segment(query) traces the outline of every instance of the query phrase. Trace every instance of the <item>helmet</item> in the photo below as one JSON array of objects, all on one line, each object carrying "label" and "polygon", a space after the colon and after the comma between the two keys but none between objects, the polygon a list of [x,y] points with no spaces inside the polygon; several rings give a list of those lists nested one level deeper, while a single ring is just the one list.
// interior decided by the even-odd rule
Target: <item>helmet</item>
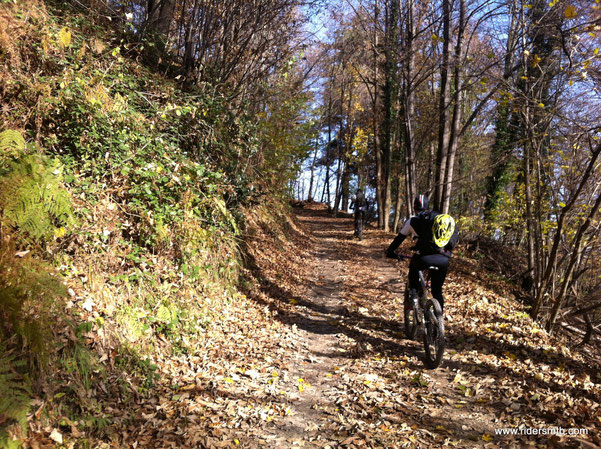
[{"label": "helmet", "polygon": [[454,219],[450,216],[446,214],[440,214],[435,217],[434,222],[432,228],[432,232],[434,243],[439,247],[444,247],[449,241],[453,235],[455,228],[455,224]]},{"label": "helmet", "polygon": [[428,196],[424,195],[417,195],[414,200],[414,208],[416,211],[420,211],[427,210],[429,207],[429,201]]}]

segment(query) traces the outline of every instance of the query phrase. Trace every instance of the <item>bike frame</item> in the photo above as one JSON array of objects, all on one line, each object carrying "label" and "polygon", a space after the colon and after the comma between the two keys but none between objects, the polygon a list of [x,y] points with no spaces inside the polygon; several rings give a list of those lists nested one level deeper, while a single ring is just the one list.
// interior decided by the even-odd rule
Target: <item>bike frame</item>
[{"label": "bike frame", "polygon": [[[436,270],[439,268],[431,266],[426,269],[418,271],[420,292],[417,297],[413,299],[414,303],[408,308],[406,303],[404,308],[405,328],[406,335],[411,339],[414,339],[419,328],[423,330],[424,347],[426,354],[425,365],[430,368],[436,368],[440,364],[444,351],[445,344],[444,335],[444,320],[440,305],[436,299],[429,297],[428,292],[430,285],[430,270]],[[405,300],[408,300],[408,285],[405,291]],[[399,258],[410,259],[412,256],[402,256]],[[427,269],[428,273],[424,273]]]},{"label": "bike frame", "polygon": [[[422,289],[421,295],[419,295],[420,299],[427,299],[428,291],[430,287],[429,279],[429,271],[439,269],[433,266],[425,270],[418,270],[419,278]],[[402,256],[405,258],[410,258],[410,256]],[[426,270],[428,273],[425,275]]]}]

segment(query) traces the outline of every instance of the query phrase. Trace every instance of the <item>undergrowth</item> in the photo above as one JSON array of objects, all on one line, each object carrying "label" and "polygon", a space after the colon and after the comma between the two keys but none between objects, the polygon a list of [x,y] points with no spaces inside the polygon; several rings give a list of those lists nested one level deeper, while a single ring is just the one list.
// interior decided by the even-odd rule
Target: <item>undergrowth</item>
[{"label": "undergrowth", "polygon": [[252,116],[233,111],[226,97],[207,84],[185,89],[175,80],[165,78],[136,61],[139,48],[124,41],[124,32],[102,26],[66,5],[31,1],[2,3],[0,9],[0,285],[0,392],[15,391],[12,400],[0,402],[0,446],[17,445],[27,435],[26,416],[31,414],[30,404],[47,404],[35,419],[78,436],[79,432],[108,434],[113,421],[101,405],[109,398],[126,405],[139,396],[149,395],[160,382],[168,382],[155,360],[158,356],[194,353],[207,332],[220,320],[229,303],[238,299],[247,206],[257,204],[260,189],[252,185],[249,161],[258,154],[258,124]]},{"label": "undergrowth", "polygon": [[133,60],[119,37],[80,14],[51,11],[40,1],[3,3],[0,20],[0,110],[4,127],[0,129],[0,340],[0,446],[17,445],[25,435],[30,401],[49,394],[55,399],[42,419],[50,423],[64,419],[82,423],[82,430],[97,423],[111,424],[99,406],[103,392],[99,385],[116,385],[116,394],[125,399],[149,393],[162,378],[152,358],[158,351],[177,353],[193,352],[197,340],[218,316],[218,310],[228,302],[239,275],[239,241],[241,229],[241,208],[251,197],[244,170],[232,156],[253,151],[252,122],[229,111],[226,100],[207,86],[186,93],[174,82],[160,77]]},{"label": "undergrowth", "polygon": [[26,434],[27,424],[27,417],[31,400],[31,389],[29,380],[25,376],[25,361],[18,359],[13,350],[9,350],[7,343],[0,343],[0,447],[6,447],[8,448],[19,447],[19,440]]}]

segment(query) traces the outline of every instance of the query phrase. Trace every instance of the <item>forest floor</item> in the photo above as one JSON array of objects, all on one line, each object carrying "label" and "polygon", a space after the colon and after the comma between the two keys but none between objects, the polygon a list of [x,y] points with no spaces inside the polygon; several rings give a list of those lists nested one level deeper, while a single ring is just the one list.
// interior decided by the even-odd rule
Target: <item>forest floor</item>
[{"label": "forest floor", "polygon": [[[599,447],[601,380],[598,365],[560,340],[551,338],[529,319],[522,306],[511,297],[508,283],[482,267],[482,261],[470,257],[459,247],[445,286],[447,349],[442,365],[433,371],[423,368],[423,344],[404,338],[401,302],[408,264],[384,259],[383,252],[393,235],[368,228],[363,242],[353,238],[352,219],[331,217],[323,205],[313,204],[295,210],[298,219],[283,225],[258,224],[248,240],[248,273],[256,282],[246,284],[246,298],[233,304],[206,336],[202,353],[156,356],[161,378],[154,391],[125,401],[107,392],[102,410],[112,416],[112,425],[92,447],[221,448],[381,448],[486,447],[490,448],[553,447]],[[531,435],[553,429],[587,429],[588,435]],[[498,431],[523,427],[525,435],[501,436]],[[35,437],[29,440],[29,447],[44,447],[43,441]],[[65,435],[67,448],[77,435]],[[287,228],[286,237],[276,229],[278,225]]]}]

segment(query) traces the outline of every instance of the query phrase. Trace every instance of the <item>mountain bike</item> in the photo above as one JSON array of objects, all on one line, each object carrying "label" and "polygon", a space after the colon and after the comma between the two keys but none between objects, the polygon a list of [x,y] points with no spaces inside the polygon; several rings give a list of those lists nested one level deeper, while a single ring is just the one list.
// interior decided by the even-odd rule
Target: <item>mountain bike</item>
[{"label": "mountain bike", "polygon": [[[429,368],[433,369],[439,366],[442,359],[446,343],[445,339],[444,320],[441,307],[438,301],[434,298],[429,298],[428,293],[430,285],[430,271],[439,269],[433,265],[424,270],[419,272],[419,277],[420,283],[416,298],[409,298],[409,284],[406,285],[404,301],[404,318],[405,332],[408,338],[412,339],[416,339],[418,328],[423,327],[423,338],[425,353],[425,365]],[[398,259],[411,259],[411,256],[401,255]]]}]

